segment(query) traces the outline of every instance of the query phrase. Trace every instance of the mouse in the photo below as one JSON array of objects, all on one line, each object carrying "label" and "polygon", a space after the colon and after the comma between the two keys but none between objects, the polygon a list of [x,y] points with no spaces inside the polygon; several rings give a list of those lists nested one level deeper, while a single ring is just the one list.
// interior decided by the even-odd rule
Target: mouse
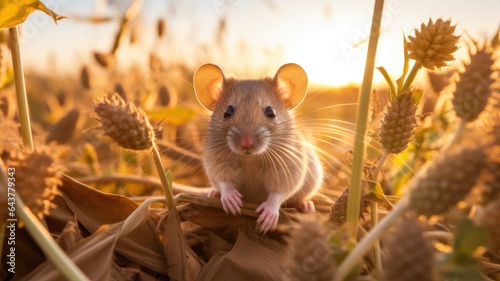
[{"label": "mouse", "polygon": [[208,124],[202,157],[203,165],[210,183],[215,189],[211,196],[219,196],[225,213],[236,215],[241,214],[242,202],[256,204],[258,216],[256,228],[262,234],[275,230],[278,222],[280,207],[293,207],[303,213],[315,213],[314,203],[310,200],[320,187],[323,177],[322,165],[313,145],[298,126],[293,111],[305,98],[308,86],[308,77],[304,69],[297,64],[289,63],[280,67],[274,76],[257,79],[240,79],[225,76],[221,68],[214,64],[204,64],[196,70],[193,79],[195,94],[198,100],[211,114]]}]

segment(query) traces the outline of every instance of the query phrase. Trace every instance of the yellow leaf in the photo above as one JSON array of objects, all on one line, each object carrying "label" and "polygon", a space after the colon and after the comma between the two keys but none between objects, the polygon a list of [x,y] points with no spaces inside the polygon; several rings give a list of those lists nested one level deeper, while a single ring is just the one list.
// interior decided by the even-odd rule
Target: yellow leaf
[{"label": "yellow leaf", "polygon": [[55,22],[66,17],[57,14],[51,10],[46,7],[43,3],[38,0],[7,0],[9,1],[2,0],[0,3],[0,28],[8,28],[20,24],[25,21],[28,16],[35,10],[39,10],[45,13],[53,18]]},{"label": "yellow leaf", "polygon": [[177,126],[185,124],[196,116],[196,111],[186,107],[179,106],[172,108],[162,107],[147,111],[147,115],[151,120],[160,121],[164,120],[168,123]]}]

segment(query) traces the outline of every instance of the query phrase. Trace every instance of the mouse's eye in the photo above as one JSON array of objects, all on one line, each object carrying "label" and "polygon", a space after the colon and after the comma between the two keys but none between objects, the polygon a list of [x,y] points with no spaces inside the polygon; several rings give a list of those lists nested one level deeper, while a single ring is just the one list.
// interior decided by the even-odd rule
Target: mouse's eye
[{"label": "mouse's eye", "polygon": [[234,107],[232,106],[228,106],[224,112],[224,119],[226,119],[230,117],[234,114]]},{"label": "mouse's eye", "polygon": [[266,106],[265,112],[264,112],[266,116],[267,117],[272,119],[276,118],[275,111],[272,107],[268,106],[267,108]]}]

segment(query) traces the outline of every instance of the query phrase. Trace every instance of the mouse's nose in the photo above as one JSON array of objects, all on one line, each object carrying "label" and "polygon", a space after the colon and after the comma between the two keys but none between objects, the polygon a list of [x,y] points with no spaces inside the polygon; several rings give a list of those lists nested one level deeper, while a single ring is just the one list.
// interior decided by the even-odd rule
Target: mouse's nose
[{"label": "mouse's nose", "polygon": [[246,149],[248,149],[254,147],[254,137],[252,133],[247,131],[245,131],[241,133],[240,138],[240,144],[241,148]]}]

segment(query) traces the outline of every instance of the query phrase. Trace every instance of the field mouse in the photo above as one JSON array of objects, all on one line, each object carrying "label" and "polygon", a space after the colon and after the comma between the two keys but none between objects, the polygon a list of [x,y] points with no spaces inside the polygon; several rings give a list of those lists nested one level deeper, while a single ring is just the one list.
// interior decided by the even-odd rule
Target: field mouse
[{"label": "field mouse", "polygon": [[260,213],[257,223],[258,232],[265,233],[276,228],[280,206],[293,207],[304,213],[312,213],[316,210],[313,203],[309,199],[321,185],[323,174],[321,163],[312,145],[307,141],[295,122],[292,110],[301,103],[305,97],[308,85],[307,73],[298,65],[290,63],[281,66],[274,77],[251,80],[243,80],[226,77],[218,66],[211,64],[205,64],[196,71],[193,79],[196,96],[201,104],[212,113],[207,132],[207,136],[202,157],[205,170],[211,183],[220,194],[223,207],[226,213],[240,214],[243,201],[259,205],[255,212]]}]

